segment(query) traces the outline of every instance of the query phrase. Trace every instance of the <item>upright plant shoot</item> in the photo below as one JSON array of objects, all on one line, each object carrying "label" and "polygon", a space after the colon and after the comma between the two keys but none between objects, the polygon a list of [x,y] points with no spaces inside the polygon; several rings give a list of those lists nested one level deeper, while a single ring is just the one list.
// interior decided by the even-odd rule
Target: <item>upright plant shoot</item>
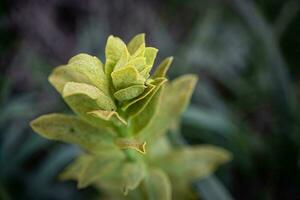
[{"label": "upright plant shoot", "polygon": [[119,37],[109,36],[105,50],[105,65],[97,57],[86,54],[80,54],[72,57],[66,65],[58,66],[49,77],[49,81],[61,95],[70,108],[74,111],[75,115],[68,115],[55,113],[44,115],[32,121],[31,126],[35,132],[46,138],[79,145],[84,151],[59,175],[63,179],[72,179],[77,181],[79,189],[91,185],[100,189],[107,198],[114,199],[186,199],[195,197],[190,185],[193,179],[207,176],[213,172],[218,165],[230,160],[230,155],[226,150],[209,145],[202,145],[180,148],[173,146],[167,136],[167,131],[178,123],[181,114],[188,104],[197,80],[196,75],[184,75],[170,82],[166,79],[166,74],[172,62],[172,57],[167,58],[158,65],[154,73],[150,75],[158,49],[145,46],[145,34],[138,34],[126,45]]}]

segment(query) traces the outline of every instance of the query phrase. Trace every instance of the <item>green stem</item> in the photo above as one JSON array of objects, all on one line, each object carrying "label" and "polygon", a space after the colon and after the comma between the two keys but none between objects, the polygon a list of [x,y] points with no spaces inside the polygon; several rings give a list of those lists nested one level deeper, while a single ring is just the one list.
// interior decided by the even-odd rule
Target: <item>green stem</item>
[{"label": "green stem", "polygon": [[133,162],[135,162],[137,159],[136,154],[137,153],[133,151],[136,151],[131,149],[126,149],[125,148],[124,153],[128,161]]}]

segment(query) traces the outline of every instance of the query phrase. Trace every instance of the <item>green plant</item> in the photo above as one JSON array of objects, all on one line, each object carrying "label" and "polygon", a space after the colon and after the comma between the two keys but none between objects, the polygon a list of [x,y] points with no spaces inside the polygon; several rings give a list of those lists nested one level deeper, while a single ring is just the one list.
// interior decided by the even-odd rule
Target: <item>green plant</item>
[{"label": "green plant", "polygon": [[209,145],[203,145],[188,147],[178,147],[172,144],[170,137],[166,134],[169,129],[176,130],[181,113],[185,110],[194,89],[197,79],[196,75],[185,75],[168,83],[166,76],[167,71],[172,62],[171,57],[165,59],[157,68],[151,77],[150,73],[157,53],[157,49],[145,46],[145,34],[138,34],[127,45],[119,38],[112,36],[108,38],[105,51],[106,60],[105,65],[96,57],[85,54],[80,54],[70,59],[67,65],[57,67],[49,77],[49,81],[63,97],[66,102],[78,116],[73,116],[61,114],[50,114],[42,116],[31,122],[31,127],[38,133],[46,138],[76,144],[86,151],[61,173],[61,179],[74,179],[78,181],[78,187],[82,188],[91,185],[101,190],[106,197],[113,199],[172,199],[194,198],[194,194],[189,186],[193,179],[207,176],[213,172],[218,165],[230,160],[230,153],[223,149]]}]

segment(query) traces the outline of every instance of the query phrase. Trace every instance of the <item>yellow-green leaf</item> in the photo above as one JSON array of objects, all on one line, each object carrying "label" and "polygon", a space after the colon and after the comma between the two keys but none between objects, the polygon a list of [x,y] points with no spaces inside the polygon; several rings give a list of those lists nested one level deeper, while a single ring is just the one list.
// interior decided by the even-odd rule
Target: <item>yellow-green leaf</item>
[{"label": "yellow-green leaf", "polygon": [[164,136],[154,139],[156,140],[149,141],[149,144],[147,149],[147,153],[146,155],[149,160],[154,163],[159,159],[168,154],[174,149],[171,148],[173,148],[171,143],[167,135],[162,135]]},{"label": "yellow-green leaf", "polygon": [[98,105],[100,109],[107,110],[115,110],[116,108],[116,106],[111,98],[107,96],[101,91],[97,88],[91,85],[83,83],[69,82],[65,85],[65,86],[62,94],[64,98],[74,95],[85,95],[94,100],[95,100]]},{"label": "yellow-green leaf", "polygon": [[80,82],[84,83],[93,84],[105,93],[109,92],[108,91],[108,81],[104,73],[103,69],[103,65],[101,61],[96,57],[81,53],[75,56],[70,59],[67,65],[63,65],[58,67],[54,69],[49,78],[50,83],[61,93],[64,86],[67,82]]},{"label": "yellow-green leaf", "polygon": [[143,45],[140,45],[140,46],[135,52],[132,56],[131,54],[131,59],[133,59],[139,57],[144,57],[145,51],[145,45],[141,44]]},{"label": "yellow-green leaf", "polygon": [[112,78],[113,84],[115,88],[115,89],[120,90],[118,89],[123,89],[130,86],[135,85],[144,84],[145,80],[133,66],[127,66],[116,71],[112,72],[111,76]]},{"label": "yellow-green leaf", "polygon": [[146,47],[145,50],[146,64],[149,66],[153,66],[154,61],[156,57],[158,50],[158,49],[151,47]]},{"label": "yellow-green leaf", "polygon": [[170,83],[166,83],[162,91],[162,96],[158,106],[159,106],[158,111],[147,127],[139,134],[142,138],[140,139],[146,140],[150,138],[155,138],[161,134],[166,132],[169,127],[170,127],[171,123],[177,120],[185,109],[188,104],[194,89],[195,85],[197,81],[197,76],[193,75],[185,75],[176,79]]},{"label": "yellow-green leaf", "polygon": [[207,176],[214,172],[218,166],[227,162],[231,159],[231,154],[225,149],[210,145],[200,145],[198,146],[188,147],[173,151],[168,155],[167,155],[157,162],[161,168],[162,168],[172,177],[176,177],[179,179],[192,180],[190,179],[202,178]]},{"label": "yellow-green leaf", "polygon": [[96,128],[85,122],[77,118],[77,117],[60,114],[47,114],[49,115],[44,115],[32,121],[30,124],[33,130],[42,136],[48,139],[60,141],[68,143],[77,144],[83,148],[91,152],[96,153],[104,149],[112,149],[117,148],[113,144],[113,139],[110,134],[106,131],[102,129]]},{"label": "yellow-green leaf", "polygon": [[[128,107],[127,106],[126,112],[132,117],[139,115],[146,107],[151,100],[161,87],[167,80],[164,78],[156,78],[151,84],[155,86],[153,90],[146,96],[144,98],[140,99],[135,103]],[[144,91],[147,92],[149,91]],[[144,96],[143,94],[142,96]]]},{"label": "yellow-green leaf", "polygon": [[115,66],[114,69],[114,71],[119,69],[123,67],[128,63],[130,56],[128,51],[127,48],[124,48],[124,51],[121,56],[119,60]]},{"label": "yellow-green leaf", "polygon": [[140,71],[140,75],[144,77],[146,79],[148,79],[150,76],[150,72],[152,68],[152,66],[150,66],[146,65],[143,70]]},{"label": "yellow-green leaf", "polygon": [[132,56],[141,46],[142,44],[145,49],[145,35],[146,34],[142,33],[137,35],[128,43],[127,48],[128,46],[128,50]]},{"label": "yellow-green leaf", "polygon": [[123,185],[123,191],[124,195],[127,195],[129,191],[129,190],[133,190],[137,188],[141,182],[145,177],[146,173],[145,174],[145,169],[144,165],[140,162],[126,162],[128,163],[124,163],[122,174],[124,182]]},{"label": "yellow-green leaf", "polygon": [[105,50],[106,61],[105,66],[105,72],[108,76],[113,71],[115,66],[121,57],[125,50],[127,48],[125,43],[119,38],[111,35],[108,38]]},{"label": "yellow-green leaf", "polygon": [[132,59],[126,64],[129,66],[133,66],[140,72],[145,68],[146,64],[146,58],[144,57],[139,57]]},{"label": "yellow-green leaf", "polygon": [[168,57],[162,61],[159,65],[154,73],[153,78],[161,77],[165,77],[168,70],[173,61],[173,57]]},{"label": "yellow-green leaf", "polygon": [[61,65],[63,66],[56,67],[51,74],[48,79],[49,81],[60,94],[62,94],[63,89],[66,83],[69,82],[78,82],[83,83],[92,84],[86,76],[81,73],[80,73],[77,71],[70,70],[69,66],[67,65]]},{"label": "yellow-green leaf", "polygon": [[[168,177],[162,170],[158,169],[151,169],[148,175],[145,179],[145,182],[148,200],[170,200],[172,199],[171,190],[171,183]],[[169,165],[169,167],[174,167],[170,165]]]},{"label": "yellow-green leaf", "polygon": [[82,170],[77,172],[79,174],[78,177],[78,188],[83,188],[88,186],[107,176],[115,171],[117,167],[119,167],[125,158],[123,153],[120,151],[114,151],[112,152],[107,152],[107,154],[97,155],[87,155],[85,156],[89,158],[85,161],[83,168],[82,166]]},{"label": "yellow-green leaf", "polygon": [[89,54],[78,54],[70,59],[68,63],[68,70],[72,71],[77,72],[85,76],[86,76],[90,83],[91,83],[100,90],[106,95],[109,96],[109,82],[106,75],[105,74],[103,69],[103,65],[99,59],[97,57],[88,55]]},{"label": "yellow-green leaf", "polygon": [[118,91],[114,93],[114,97],[119,101],[127,101],[132,99],[142,94],[146,87],[142,84],[138,85],[133,85],[129,87],[119,90]]},{"label": "yellow-green leaf", "polygon": [[155,88],[157,86],[150,84],[152,85],[148,85],[146,89],[144,90],[143,94],[135,98],[124,103],[123,102],[122,110],[126,111],[128,108],[137,102],[145,98],[152,93],[152,92]]},{"label": "yellow-green leaf", "polygon": [[88,113],[95,110],[99,110],[100,108],[97,102],[89,97],[83,94],[77,94],[70,96],[64,97],[64,99],[69,106],[81,119],[90,124],[97,127],[102,128],[114,134],[115,132],[113,125],[111,121],[104,120],[98,117],[92,115]]},{"label": "yellow-green leaf", "polygon": [[[157,91],[153,93],[154,95],[148,103],[147,103],[142,111],[135,115],[134,115],[130,118],[131,130],[135,135],[138,135],[150,122],[157,112],[158,108],[158,106],[161,96],[161,89],[158,89]],[[156,87],[159,88],[160,88],[160,86]]]}]

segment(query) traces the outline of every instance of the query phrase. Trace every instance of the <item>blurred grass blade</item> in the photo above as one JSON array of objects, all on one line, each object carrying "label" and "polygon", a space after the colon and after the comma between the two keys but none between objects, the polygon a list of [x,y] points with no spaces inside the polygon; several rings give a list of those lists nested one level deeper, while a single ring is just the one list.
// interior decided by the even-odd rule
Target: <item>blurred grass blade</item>
[{"label": "blurred grass blade", "polygon": [[[50,145],[50,141],[48,141],[42,138],[35,135],[30,136],[32,137],[27,138],[27,139],[19,148],[17,153],[16,151],[14,155],[10,155],[10,159],[7,159],[6,164],[4,169],[6,169],[9,171],[14,169],[14,167],[16,167],[20,165],[33,155],[35,153],[40,151],[44,148]],[[9,155],[5,155],[6,158]]]},{"label": "blurred grass blade", "polygon": [[228,1],[233,8],[237,11],[254,33],[258,36],[261,41],[266,52],[267,58],[267,63],[269,66],[269,72],[273,79],[273,93],[274,97],[273,99],[274,103],[278,106],[279,111],[287,118],[292,113],[293,107],[293,102],[291,89],[290,84],[290,78],[287,69],[287,65],[282,55],[278,46],[278,42],[274,36],[272,29],[268,25],[259,12],[255,5],[253,1],[242,1],[236,0]]},{"label": "blurred grass blade", "polygon": [[49,182],[58,175],[59,171],[65,167],[76,155],[78,155],[79,151],[78,149],[73,147],[74,146],[63,146],[63,147],[55,149],[48,157],[47,155],[47,160],[45,160],[37,171],[35,176],[32,181],[34,183],[32,184],[35,188],[39,188],[39,185],[51,183]]},{"label": "blurred grass blade", "polygon": [[203,179],[196,184],[197,191],[203,200],[233,200],[233,198],[223,185],[214,175],[208,177]]},{"label": "blurred grass blade", "polygon": [[217,131],[225,136],[225,135],[233,132],[234,126],[231,122],[229,117],[217,111],[200,109],[194,106],[190,106],[187,110],[183,115],[183,120],[185,124],[189,124],[194,126],[197,127],[202,127],[207,128],[211,130]]}]

